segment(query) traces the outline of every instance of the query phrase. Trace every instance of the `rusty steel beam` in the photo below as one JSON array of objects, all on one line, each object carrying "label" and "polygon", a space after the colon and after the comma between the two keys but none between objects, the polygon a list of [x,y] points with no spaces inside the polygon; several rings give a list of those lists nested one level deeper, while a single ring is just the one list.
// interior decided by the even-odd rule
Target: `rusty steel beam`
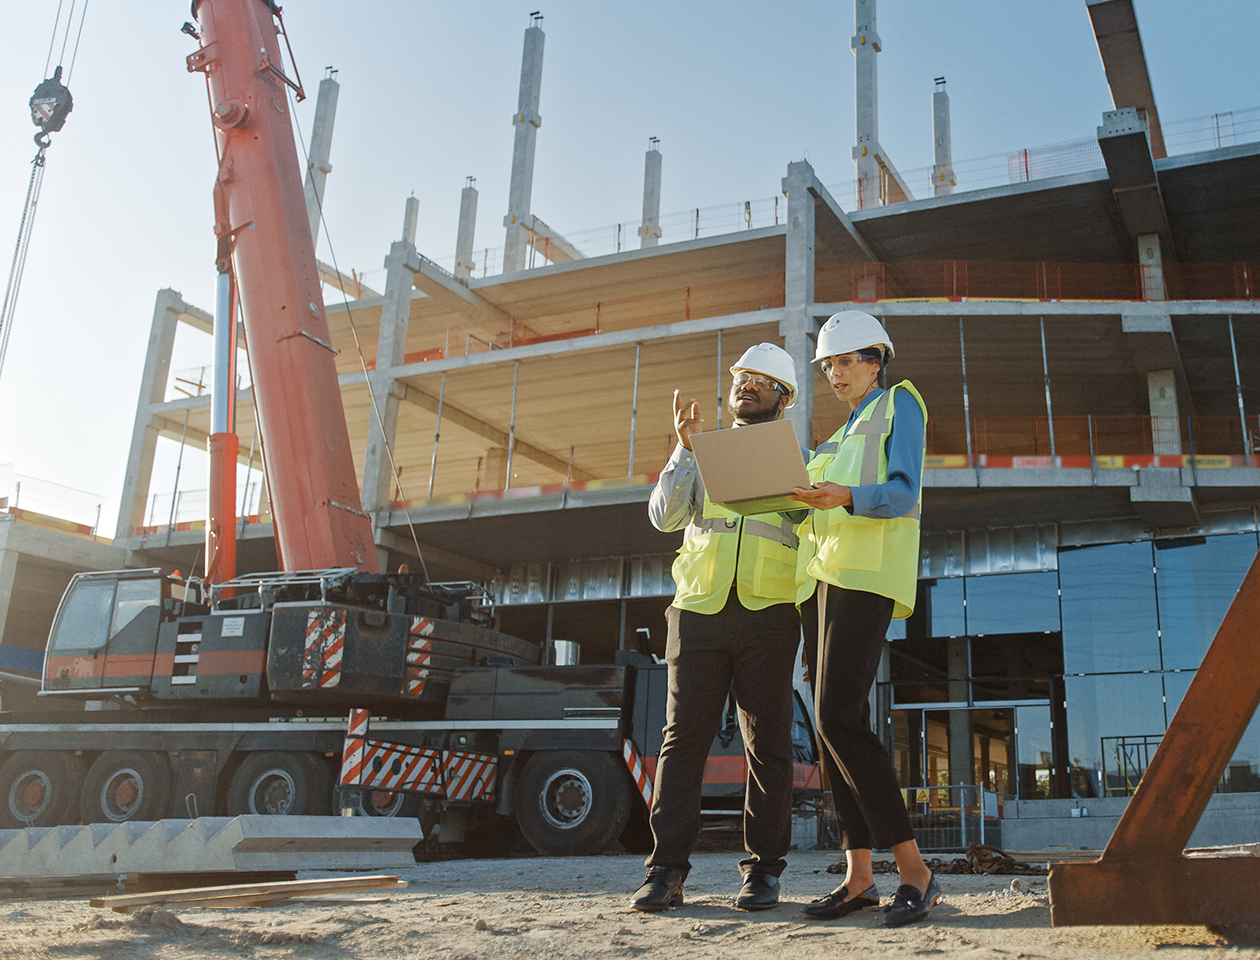
[{"label": "rusty steel beam", "polygon": [[1260,700],[1260,656],[1255,655],[1260,633],[1260,556],[1252,564],[1158,748],[1098,862],[1052,864],[1049,879],[1053,926],[1091,924],[1228,924],[1260,922],[1260,856],[1186,856],[1184,850]]}]

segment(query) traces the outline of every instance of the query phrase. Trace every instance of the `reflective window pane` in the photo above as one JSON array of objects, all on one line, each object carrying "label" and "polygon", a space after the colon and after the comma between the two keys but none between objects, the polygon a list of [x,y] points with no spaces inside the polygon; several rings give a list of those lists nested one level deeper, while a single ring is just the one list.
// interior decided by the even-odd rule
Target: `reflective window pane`
[{"label": "reflective window pane", "polygon": [[1018,768],[1017,781],[1019,799],[1049,799],[1052,795],[1052,782],[1053,752],[1050,722],[1050,710],[1048,706],[1016,707],[1016,744]]},{"label": "reflective window pane", "polygon": [[[1161,675],[1154,673],[1065,678],[1072,787],[1076,796],[1091,797],[1116,795],[1123,779],[1116,756],[1140,744],[1144,738],[1160,737],[1164,731],[1163,685]],[[1104,760],[1107,774],[1106,792],[1103,781]]]},{"label": "reflective window pane", "polygon": [[1198,667],[1257,551],[1257,540],[1253,533],[1156,542],[1155,557],[1159,618],[1162,637],[1163,663],[1165,669],[1193,669]]},{"label": "reflective window pane", "polygon": [[928,583],[927,600],[928,635],[932,637],[953,637],[966,635],[964,599],[964,588],[962,578],[934,580]]},{"label": "reflective window pane", "polygon": [[[1260,709],[1253,716],[1222,777],[1221,788],[1222,792],[1260,792]],[[1186,671],[1179,673],[1168,673],[1164,678],[1169,722],[1174,717],[1184,695],[1195,675],[1195,671]]]},{"label": "reflective window pane", "polygon": [[1058,576],[1054,571],[974,577],[966,577],[966,616],[967,632],[970,636],[1009,633],[1056,632],[1060,629]]},{"label": "reflective window pane", "polygon": [[64,602],[50,645],[50,650],[59,651],[74,649],[95,649],[104,646],[115,585],[115,580],[85,580],[77,583]]},{"label": "reflective window pane", "polygon": [[1060,551],[1059,555],[1065,672],[1084,673],[1161,669],[1151,542],[1113,544]]}]

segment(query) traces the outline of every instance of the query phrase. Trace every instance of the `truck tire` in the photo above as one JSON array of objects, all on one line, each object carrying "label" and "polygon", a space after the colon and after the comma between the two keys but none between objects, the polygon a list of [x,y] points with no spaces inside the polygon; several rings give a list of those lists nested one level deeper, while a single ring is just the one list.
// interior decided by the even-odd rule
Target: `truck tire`
[{"label": "truck tire", "polygon": [[23,751],[11,755],[0,767],[0,829],[54,826],[78,822],[78,790],[83,781],[84,763],[71,753]]},{"label": "truck tire", "polygon": [[525,765],[515,791],[513,808],[524,836],[539,853],[550,856],[588,855],[602,852],[621,834],[627,823],[630,811],[631,792],[627,773],[614,754],[594,751],[548,751],[534,754]]},{"label": "truck tire", "polygon": [[80,804],[83,823],[105,822],[146,821],[162,819],[170,814],[171,770],[166,755],[157,752],[139,751],[104,751],[89,768],[84,784]]},{"label": "truck tire", "polygon": [[274,751],[248,753],[230,780],[226,797],[226,808],[229,816],[248,815],[315,815],[328,812],[330,805],[330,775],[322,775],[315,765],[316,759],[304,753],[290,753]]}]

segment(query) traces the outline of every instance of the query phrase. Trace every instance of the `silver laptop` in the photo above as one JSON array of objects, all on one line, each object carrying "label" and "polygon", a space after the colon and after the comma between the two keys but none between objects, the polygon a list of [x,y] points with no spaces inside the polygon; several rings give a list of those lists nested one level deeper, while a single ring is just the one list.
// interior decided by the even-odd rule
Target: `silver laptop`
[{"label": "silver laptop", "polygon": [[788,496],[796,486],[808,487],[810,483],[799,443],[792,423],[786,419],[694,434],[690,438],[702,480],[711,501],[742,515],[807,509],[806,505]]}]

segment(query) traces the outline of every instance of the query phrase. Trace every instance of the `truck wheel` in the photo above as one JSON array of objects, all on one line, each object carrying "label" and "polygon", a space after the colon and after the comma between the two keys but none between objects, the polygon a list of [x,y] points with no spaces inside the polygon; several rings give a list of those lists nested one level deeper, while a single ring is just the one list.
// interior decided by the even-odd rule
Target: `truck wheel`
[{"label": "truck wheel", "polygon": [[303,753],[290,753],[267,751],[248,754],[231,779],[227,793],[226,806],[228,815],[316,815],[329,809],[329,797],[322,792],[323,780],[314,766],[314,760]]},{"label": "truck wheel", "polygon": [[171,783],[170,766],[165,754],[142,751],[106,751],[99,756],[89,769],[84,784],[80,807],[84,823],[158,820],[169,815]]},{"label": "truck wheel", "polygon": [[69,753],[23,751],[11,755],[0,768],[0,828],[16,828],[52,826],[77,822],[77,802],[79,786],[83,781],[84,764],[80,759]]},{"label": "truck wheel", "polygon": [[515,792],[514,805],[517,820],[526,838],[538,852],[552,857],[601,853],[618,837],[626,826],[630,810],[631,793],[627,773],[612,753],[585,751],[550,751],[537,753],[526,763]]}]

